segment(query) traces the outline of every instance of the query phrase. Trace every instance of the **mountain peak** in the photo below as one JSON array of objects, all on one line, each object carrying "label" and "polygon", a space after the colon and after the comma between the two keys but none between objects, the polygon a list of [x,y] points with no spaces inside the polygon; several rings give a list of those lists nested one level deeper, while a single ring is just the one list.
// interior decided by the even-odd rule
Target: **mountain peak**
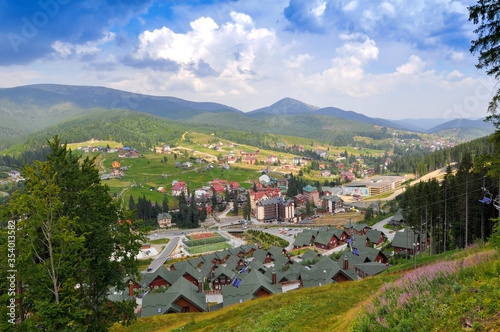
[{"label": "mountain peak", "polygon": [[249,112],[250,113],[266,113],[278,115],[279,114],[295,114],[308,113],[313,112],[319,109],[319,107],[314,106],[289,97],[287,97],[278,101],[270,106],[262,108]]}]

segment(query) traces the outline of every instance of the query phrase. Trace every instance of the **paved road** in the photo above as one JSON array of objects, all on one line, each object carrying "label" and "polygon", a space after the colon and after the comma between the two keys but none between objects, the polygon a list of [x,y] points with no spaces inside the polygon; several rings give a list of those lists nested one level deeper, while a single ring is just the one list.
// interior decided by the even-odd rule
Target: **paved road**
[{"label": "paved road", "polygon": [[372,229],[378,230],[383,232],[391,243],[395,235],[395,232],[388,229],[384,227],[392,218],[394,216],[391,216],[371,226]]},{"label": "paved road", "polygon": [[172,239],[167,245],[157,258],[152,262],[148,268],[151,273],[155,272],[157,269],[165,263],[169,256],[175,249],[179,243],[181,239],[181,236],[176,236],[172,238]]}]

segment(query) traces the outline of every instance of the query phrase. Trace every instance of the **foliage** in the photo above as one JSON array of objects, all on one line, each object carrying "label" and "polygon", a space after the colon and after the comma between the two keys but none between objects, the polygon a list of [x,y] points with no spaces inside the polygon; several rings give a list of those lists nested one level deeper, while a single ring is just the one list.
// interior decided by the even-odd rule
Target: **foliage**
[{"label": "foliage", "polygon": [[272,246],[278,246],[283,248],[289,245],[289,242],[279,237],[265,232],[254,230],[248,230],[247,233],[250,234],[255,242],[260,244],[263,248],[268,249]]},{"label": "foliage", "polygon": [[438,330],[443,331],[457,331],[465,326],[472,327],[475,321],[480,327],[482,318],[487,315],[495,314],[499,304],[499,280],[487,279],[489,275],[494,275],[499,266],[498,252],[490,250],[476,253],[463,259],[441,262],[423,267],[407,274],[396,282],[383,286],[379,293],[363,312],[353,325],[352,331],[404,331],[408,329],[422,331]]},{"label": "foliage", "polygon": [[[22,173],[26,183],[25,191],[14,193],[7,207],[8,219],[17,221],[16,238],[18,282],[19,319],[24,327],[42,325],[57,330],[64,330],[71,326],[75,329],[103,330],[115,321],[131,314],[128,305],[110,304],[107,298],[110,287],[122,288],[125,275],[136,278],[139,274],[134,256],[140,249],[143,234],[137,231],[137,226],[111,197],[106,186],[101,184],[93,158],[81,160],[69,151],[66,144],[62,144],[56,135],[53,140],[48,142],[52,151],[45,162],[36,161],[33,166],[26,165]],[[2,240],[2,250],[6,249],[6,241]]]},{"label": "foliage", "polygon": [[485,170],[482,164],[473,165],[469,154],[465,154],[455,175],[449,166],[443,182],[439,183],[435,180],[419,183],[406,189],[400,200],[406,222],[409,226],[416,228],[417,232],[424,231],[429,231],[432,239],[432,247],[435,252],[440,252],[457,247],[462,248],[477,241],[484,241],[490,236],[493,223],[491,218],[495,216],[496,210],[492,204],[484,204],[478,201],[486,194],[483,189],[483,184],[493,197],[499,194],[494,180],[485,175]]},{"label": "foliage", "polygon": [[[497,1],[493,0],[481,0],[475,5],[469,7],[469,20],[473,22],[478,27],[473,31],[477,34],[477,39],[472,41],[470,51],[474,54],[479,53],[477,68],[486,70],[487,75],[495,77],[497,81],[500,76],[500,57],[498,50],[500,43],[500,33],[498,29],[500,25],[499,14],[500,16],[500,8]],[[499,117],[497,113],[498,103],[500,99],[500,90],[498,90],[490,103],[488,111],[492,114],[489,119],[494,121],[496,127],[500,126]]]}]

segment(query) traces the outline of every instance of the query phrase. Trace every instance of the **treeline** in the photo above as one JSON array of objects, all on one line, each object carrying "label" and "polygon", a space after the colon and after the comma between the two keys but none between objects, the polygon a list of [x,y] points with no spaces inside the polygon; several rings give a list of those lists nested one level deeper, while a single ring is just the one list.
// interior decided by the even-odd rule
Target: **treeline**
[{"label": "treeline", "polygon": [[432,252],[438,253],[455,248],[463,248],[479,240],[485,241],[492,233],[494,222],[491,220],[499,214],[494,204],[500,204],[500,201],[494,202],[495,197],[500,197],[498,181],[485,176],[484,167],[479,164],[473,165],[471,153],[464,153],[455,175],[449,165],[443,181],[439,183],[434,179],[427,182],[422,182],[406,189],[405,193],[399,196],[400,203],[406,223],[417,231],[430,232]]},{"label": "treeline", "polygon": [[102,140],[109,140],[119,142],[126,146],[134,147],[138,150],[143,151],[148,150],[155,146],[177,140],[188,129],[187,125],[163,118],[143,113],[128,111],[115,111],[111,110],[100,113],[94,113],[80,119],[65,122],[45,129],[31,136],[25,141],[24,148],[27,150],[35,150],[45,145],[47,137],[51,137],[55,131],[69,143],[86,141],[91,139]]},{"label": "treeline", "polygon": [[4,155],[0,157],[0,166],[5,166],[16,169],[20,169],[24,167],[25,163],[30,165],[33,164],[35,160],[46,161],[46,157],[52,150],[48,147],[42,147],[32,151],[28,150],[23,152],[18,156],[14,156]]},{"label": "treeline", "polygon": [[447,164],[460,161],[467,154],[469,154],[473,160],[481,155],[490,155],[494,151],[490,136],[487,136],[464,143],[451,148],[447,148],[435,151],[431,153],[424,151],[416,150],[399,158],[394,158],[393,162],[388,167],[389,170],[395,173],[414,173],[420,176],[446,166]]},{"label": "treeline", "polygon": [[189,204],[188,203],[185,195],[181,194],[178,199],[178,210],[170,210],[169,205],[169,201],[166,194],[161,204],[147,199],[144,195],[138,198],[137,203],[132,194],[129,198],[129,211],[133,212],[136,220],[143,219],[144,225],[154,228],[158,227],[158,215],[162,213],[169,213],[172,217],[172,223],[175,223],[178,228],[195,228],[199,227],[199,223],[205,221],[207,217],[207,210],[204,204],[199,208],[196,203],[194,195],[192,195]]}]

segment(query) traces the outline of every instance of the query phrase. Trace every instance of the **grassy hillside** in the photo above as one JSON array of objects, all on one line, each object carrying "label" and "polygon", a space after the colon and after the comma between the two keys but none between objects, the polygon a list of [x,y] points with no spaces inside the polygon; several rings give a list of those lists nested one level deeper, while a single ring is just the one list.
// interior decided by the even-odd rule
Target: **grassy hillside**
[{"label": "grassy hillside", "polygon": [[[459,251],[450,252],[432,257],[432,263],[427,257],[427,265],[414,270],[412,269],[413,261],[408,264],[409,272],[404,272],[404,266],[397,266],[400,272],[388,273],[354,282],[340,283],[290,292],[237,304],[215,312],[192,314],[170,314],[140,319],[128,328],[116,324],[110,331],[307,331],[377,331],[459,331],[465,322],[470,322],[476,331],[490,330],[495,331],[500,328],[500,280],[498,276],[500,272],[500,258],[498,252],[482,246]],[[413,280],[413,284],[426,286],[426,276],[432,271],[444,271],[451,264],[458,266],[457,272],[443,274],[435,273],[437,281],[421,297],[429,296],[424,303],[418,303],[401,311],[401,305],[398,305],[399,296],[393,299],[393,307],[380,309],[381,297],[392,298],[391,287],[404,283],[404,280]],[[397,324],[385,327],[378,322],[391,322]],[[425,307],[429,311],[421,312],[421,307]],[[440,295],[439,300],[432,297]]]}]

